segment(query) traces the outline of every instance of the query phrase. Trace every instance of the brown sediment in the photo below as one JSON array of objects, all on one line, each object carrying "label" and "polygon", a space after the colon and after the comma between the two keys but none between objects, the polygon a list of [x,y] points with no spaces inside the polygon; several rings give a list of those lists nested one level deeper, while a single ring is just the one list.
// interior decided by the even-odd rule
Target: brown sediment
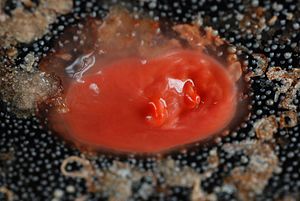
[{"label": "brown sediment", "polygon": [[[108,169],[103,171],[95,169],[95,168],[88,159],[83,158],[75,156],[71,156],[63,161],[61,166],[61,170],[62,174],[68,177],[81,178],[85,179],[86,183],[86,188],[87,186],[89,192],[100,192],[109,194],[110,200],[119,199],[126,199],[131,196],[131,192],[132,182],[136,180],[140,180],[142,175],[138,172],[134,172],[130,171],[130,167],[127,163],[116,162]],[[70,172],[66,170],[67,165],[74,162],[80,165],[82,165],[82,169],[78,171]],[[129,174],[124,176],[124,175],[121,173],[125,171]]]},{"label": "brown sediment", "polygon": [[14,156],[12,152],[7,152],[9,153],[0,153],[0,161],[6,161],[11,160],[15,157]]},{"label": "brown sediment", "polygon": [[[287,110],[289,111],[282,111],[279,116],[271,115],[260,119],[255,122],[254,127],[255,132],[256,136],[260,141],[264,141],[273,142],[272,140],[275,139],[275,135],[278,131],[279,128],[291,128],[297,126],[298,120],[298,116],[296,112],[291,110]],[[278,144],[285,144],[285,142],[280,138],[276,140],[278,140]]]},{"label": "brown sediment", "polygon": [[193,186],[192,191],[190,196],[190,200],[193,201],[217,201],[217,196],[214,194],[213,193],[209,194],[205,193],[200,186],[201,186],[201,180],[196,178],[195,179],[194,183],[193,181]]},{"label": "brown sediment", "polygon": [[20,70],[8,68],[0,68],[0,75],[1,79],[0,82],[1,96],[3,101],[10,104],[18,115],[26,115],[35,111],[39,103],[47,100],[50,98],[54,97],[61,92],[60,81],[53,75],[41,72],[33,67],[35,60],[33,53],[29,53],[25,58],[25,62],[19,66]]},{"label": "brown sediment", "polygon": [[223,149],[229,153],[233,153],[237,151],[243,151],[247,155],[249,162],[245,168],[244,166],[236,167],[231,171],[229,176],[226,178],[224,180],[226,184],[234,186],[237,190],[237,194],[240,199],[244,201],[248,201],[255,200],[255,196],[262,193],[269,180],[275,172],[280,171],[278,164],[279,160],[272,147],[267,143],[259,141],[244,141],[234,144],[224,144]]},{"label": "brown sediment", "polygon": [[[278,158],[270,144],[259,141],[251,141],[249,140],[238,143],[232,143],[224,144],[222,148],[230,155],[237,153],[242,151],[246,156],[249,163],[245,166],[239,166],[234,168],[224,180],[227,187],[223,186],[218,190],[214,189],[214,193],[208,194],[201,189],[201,181],[210,177],[212,173],[218,169],[219,163],[218,153],[215,149],[211,150],[210,154],[207,160],[207,167],[205,172],[201,174],[197,173],[193,168],[186,166],[181,167],[177,165],[175,161],[171,159],[162,159],[157,161],[154,170],[148,171],[142,170],[137,167],[131,166],[129,164],[115,161],[112,166],[107,169],[96,169],[88,159],[77,158],[76,161],[81,161],[83,167],[87,167],[86,169],[82,169],[82,173],[71,175],[72,178],[75,175],[86,179],[87,185],[92,192],[109,192],[109,200],[121,200],[130,198],[132,194],[131,188],[134,182],[139,182],[144,177],[150,177],[152,181],[149,187],[148,192],[149,196],[158,191],[165,192],[168,188],[177,186],[186,187],[191,189],[190,199],[193,201],[200,201],[204,200],[211,201],[217,200],[216,193],[223,189],[232,187],[236,192],[239,198],[246,201],[255,200],[254,196],[261,193],[274,173],[280,172]],[[164,178],[164,183],[160,185],[156,182],[159,176]],[[67,163],[74,161],[72,156],[63,162],[65,168]],[[93,182],[94,188],[90,188],[92,178],[97,178]]]},{"label": "brown sediment", "polygon": [[219,166],[219,162],[220,162],[218,154],[216,149],[211,149],[209,153],[208,159],[209,169],[213,169],[218,167]]},{"label": "brown sediment", "polygon": [[296,195],[286,195],[282,198],[277,199],[274,201],[297,201],[298,199],[296,198],[300,196],[298,195],[299,196]]},{"label": "brown sediment", "polygon": [[255,132],[258,139],[263,140],[271,140],[274,136],[278,129],[278,125],[275,114],[270,116],[266,117],[259,120],[254,124]]},{"label": "brown sediment", "polygon": [[[49,0],[44,0],[40,2],[39,6],[35,8],[33,12],[26,11],[23,7],[19,7],[12,11],[11,16],[8,16],[3,13],[0,13],[0,41],[2,45],[2,48],[8,48],[11,46],[17,45],[17,43],[29,43],[36,39],[41,38],[48,30],[50,24],[54,22],[57,16],[63,14],[70,12],[73,6],[73,2],[70,0],[63,1],[63,3],[57,3],[57,1]],[[34,4],[33,2],[29,1],[24,1],[25,5]]]},{"label": "brown sediment", "polygon": [[[95,170],[89,160],[76,156],[71,156],[63,161],[63,162],[60,169],[63,175],[68,177],[79,178],[85,179],[86,183],[86,187],[87,187],[89,191],[95,191],[96,186],[94,180],[93,182],[93,177],[96,175]],[[82,166],[83,167],[79,170],[75,171],[67,171],[67,165],[71,163],[75,163]]]},{"label": "brown sediment", "polygon": [[31,0],[21,0],[21,1],[26,7],[31,8],[35,7],[38,5],[36,3]]},{"label": "brown sediment", "polygon": [[2,193],[6,196],[6,200],[9,201],[13,201],[14,199],[14,193],[6,187],[2,186],[1,188],[0,186],[0,193]]},{"label": "brown sediment", "polygon": [[[68,157],[70,158],[65,159],[61,165],[61,170],[62,174],[69,177],[73,177],[86,178],[92,176],[90,175],[92,172],[92,167],[89,161],[86,159],[75,156]],[[83,167],[82,171],[74,171],[70,172],[66,170],[66,168],[69,163],[72,163],[75,162],[83,166]]]},{"label": "brown sediment", "polygon": [[75,198],[75,200],[73,201],[85,201],[89,198],[88,197],[87,195],[80,195],[79,197]]},{"label": "brown sediment", "polygon": [[268,25],[272,26],[273,25],[275,24],[278,18],[277,16],[273,16],[272,18],[268,20]]},{"label": "brown sediment", "polygon": [[18,51],[15,47],[11,47],[6,50],[6,55],[11,59],[15,59],[18,54]]},{"label": "brown sediment", "polygon": [[[170,40],[160,32],[160,26],[159,22],[156,22],[151,19],[146,18],[138,19],[134,19],[132,15],[128,11],[121,8],[116,7],[111,9],[108,15],[104,20],[102,24],[97,28],[97,41],[101,51],[108,55],[114,51],[116,53],[122,56],[135,55],[139,55],[142,57],[152,57],[157,56],[160,52],[164,52],[166,48],[167,49],[173,48],[180,47],[179,42],[175,42],[174,40]],[[123,52],[127,49],[127,53]],[[118,22],[122,22],[121,24]]]},{"label": "brown sediment", "polygon": [[[148,171],[142,170],[136,167],[133,167],[126,163],[115,161],[112,166],[107,169],[99,170],[94,167],[88,159],[75,156],[70,157],[65,159],[61,166],[61,172],[66,176],[77,178],[84,178],[86,182],[89,192],[98,192],[107,194],[109,196],[109,200],[128,200],[132,194],[132,185],[137,182],[140,182],[142,178],[146,177],[151,178],[152,182],[146,189],[146,194],[150,196],[157,191],[166,191],[168,188],[177,186],[190,188],[192,190],[191,199],[193,201],[207,200],[212,201],[216,200],[216,195],[205,193],[201,188],[200,183],[202,178],[207,178],[207,174],[203,174],[203,176],[188,166],[180,167],[171,159],[158,160],[156,168],[152,171]],[[66,166],[74,161],[82,166],[81,171],[70,172],[66,171]],[[163,176],[164,180],[163,185],[158,184],[157,181],[159,176]],[[208,167],[208,171],[212,171],[212,169]]]},{"label": "brown sediment", "polygon": [[[290,128],[296,126],[298,122],[297,107],[293,102],[297,95],[297,93],[300,88],[300,73],[299,69],[295,68],[289,70],[285,70],[280,67],[268,67],[268,62],[266,56],[261,54],[253,54],[253,56],[258,62],[258,67],[254,71],[247,74],[247,78],[259,76],[266,75],[269,80],[274,81],[279,81],[282,83],[274,85],[275,93],[274,100],[275,102],[280,101],[278,106],[288,111],[282,111],[279,116],[272,115],[263,118],[257,121],[254,125],[255,132],[258,139],[263,140],[269,140],[273,139],[274,135],[278,130],[278,127],[283,128]],[[279,98],[281,94],[284,97],[280,100]]]},{"label": "brown sediment", "polygon": [[0,22],[1,22],[5,21],[7,17],[6,14],[5,14],[3,9],[5,5],[6,1],[7,0],[4,0],[0,1]]},{"label": "brown sediment", "polygon": [[[278,132],[278,128],[291,128],[297,125],[298,119],[297,112],[291,110],[287,111],[283,111],[277,118],[274,114],[263,118],[259,120],[254,124],[255,133],[259,141],[250,141],[251,146],[244,144],[244,149],[249,157],[250,161],[249,165],[245,168],[241,167],[236,168],[231,172],[231,176],[227,177],[227,182],[236,186],[239,191],[238,192],[239,197],[243,200],[255,200],[255,194],[260,194],[265,187],[269,179],[273,174],[281,171],[278,164],[279,160],[274,152],[272,143],[273,143],[272,139],[276,139],[274,135]],[[287,143],[280,138],[276,141],[280,145]],[[256,162],[251,164],[251,159],[256,160]],[[286,200],[292,199],[293,201],[293,197],[288,197],[290,198]],[[239,146],[244,143],[240,143]]]},{"label": "brown sediment", "polygon": [[268,62],[267,57],[263,54],[262,54],[255,53],[251,55],[256,59],[258,63],[257,68],[256,68],[252,71],[247,74],[247,78],[255,77],[264,75],[268,67]]},{"label": "brown sediment", "polygon": [[296,112],[294,111],[285,111],[280,114],[280,118],[279,122],[280,128],[288,128],[295,127],[298,123],[298,116]]},{"label": "brown sediment", "polygon": [[201,32],[199,26],[195,24],[196,25],[184,24],[180,24],[173,27],[173,30],[180,34],[180,38],[187,40],[187,41],[192,47],[201,49],[202,50],[208,47],[209,46],[214,46],[218,47],[224,44],[225,43],[216,32],[216,31],[211,28],[213,27],[205,27]]},{"label": "brown sediment", "polygon": [[[11,16],[6,15],[3,11],[3,6],[5,5],[5,1],[0,1],[0,39],[1,47],[0,56],[3,57],[8,56],[9,60],[5,63],[1,60],[0,65],[0,87],[1,91],[0,93],[2,100],[12,106],[17,115],[24,116],[28,116],[37,109],[38,104],[47,100],[59,94],[61,90],[60,85],[60,81],[54,76],[40,71],[33,65],[37,62],[35,56],[32,52],[27,54],[24,59],[24,62],[16,67],[14,59],[18,56],[18,51],[16,47],[19,43],[29,43],[43,36],[48,30],[50,24],[53,23],[58,15],[65,14],[71,11],[74,3],[70,0],[64,1],[58,4],[57,1],[49,0],[43,0],[37,5],[31,0],[22,1],[23,5],[11,11]],[[32,12],[27,11],[24,6],[33,8]]]},{"label": "brown sediment", "polygon": [[269,80],[274,81],[281,81],[283,85],[276,85],[276,91],[274,99],[275,102],[277,102],[281,94],[285,94],[284,98],[280,102],[279,106],[285,109],[296,111],[297,110],[297,106],[293,104],[293,101],[296,97],[298,90],[300,90],[300,69],[296,68],[292,68],[294,69],[288,71],[283,69],[280,67],[270,67],[266,73],[266,74]]},{"label": "brown sediment", "polygon": [[240,29],[249,31],[248,30],[253,34],[259,34],[264,30],[267,25],[267,20],[265,17],[265,9],[262,7],[254,7],[251,6],[247,7],[245,12],[240,21]]},{"label": "brown sediment", "polygon": [[[239,166],[234,168],[224,180],[227,187],[223,186],[218,190],[214,189],[213,193],[209,194],[203,191],[201,187],[201,180],[208,178],[218,169],[219,163],[218,153],[215,149],[211,150],[210,154],[207,160],[207,167],[205,172],[200,174],[190,167],[186,166],[178,166],[174,160],[166,158],[157,161],[154,169],[146,171],[122,162],[115,161],[112,166],[107,169],[96,169],[88,159],[79,158],[77,161],[81,161],[83,167],[87,167],[82,173],[78,174],[80,178],[85,178],[86,184],[92,192],[108,192],[109,200],[125,200],[132,196],[131,188],[134,182],[139,182],[144,177],[150,177],[152,182],[148,187],[147,192],[149,196],[158,191],[164,192],[171,187],[186,187],[191,189],[190,200],[195,201],[212,201],[217,200],[216,192],[220,192],[220,190],[230,187],[235,190],[239,198],[246,201],[255,200],[254,196],[261,193],[274,173],[280,172],[278,158],[270,144],[259,141],[243,141],[240,143],[229,144],[224,144],[223,148],[229,155],[233,155],[238,152],[243,152],[246,156],[249,163],[245,166]],[[64,160],[63,165],[73,161],[73,156]],[[157,184],[158,177],[164,177],[163,184]],[[97,179],[93,181],[96,188],[90,188],[92,177]],[[87,177],[82,177],[83,174]]]}]

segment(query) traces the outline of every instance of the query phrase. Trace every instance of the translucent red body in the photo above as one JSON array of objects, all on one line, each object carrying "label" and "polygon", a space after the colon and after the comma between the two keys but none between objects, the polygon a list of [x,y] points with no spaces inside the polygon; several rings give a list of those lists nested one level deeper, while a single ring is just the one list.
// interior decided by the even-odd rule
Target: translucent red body
[{"label": "translucent red body", "polygon": [[236,90],[234,82],[224,67],[212,58],[202,53],[190,50],[177,50],[146,60],[136,57],[125,58],[117,60],[105,66],[95,63],[92,70],[88,71],[78,80],[71,82],[65,94],[66,104],[69,109],[66,113],[58,113],[53,116],[55,122],[61,122],[57,129],[81,144],[97,149],[105,149],[125,152],[152,153],[168,150],[179,146],[208,138],[224,129],[231,121],[236,110]]}]

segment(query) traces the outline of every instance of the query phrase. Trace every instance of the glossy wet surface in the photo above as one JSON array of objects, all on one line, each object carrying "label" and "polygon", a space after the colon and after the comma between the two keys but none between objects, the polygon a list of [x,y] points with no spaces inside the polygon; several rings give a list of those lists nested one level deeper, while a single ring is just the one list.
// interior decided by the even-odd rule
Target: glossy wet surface
[{"label": "glossy wet surface", "polygon": [[[41,126],[41,122],[36,118],[23,119],[15,117],[11,109],[3,104],[0,113],[1,130],[0,151],[1,168],[0,185],[4,196],[13,194],[16,200],[74,200],[78,198],[89,200],[106,200],[117,193],[112,189],[122,189],[118,194],[129,200],[183,200],[196,199],[199,194],[207,197],[212,193],[211,200],[281,200],[286,199],[299,200],[300,179],[299,170],[299,106],[299,92],[295,92],[290,103],[286,93],[295,91],[299,78],[296,70],[299,66],[299,2],[293,1],[284,3],[269,1],[240,1],[216,3],[207,1],[175,2],[168,3],[164,1],[157,3],[145,2],[138,5],[127,4],[130,8],[141,9],[157,18],[165,17],[173,21],[190,21],[194,18],[203,22],[204,26],[212,26],[223,37],[235,46],[246,52],[249,70],[254,72],[254,77],[250,78],[252,92],[248,93],[252,97],[250,118],[242,123],[225,137],[216,139],[216,143],[196,145],[184,152],[175,152],[166,156],[168,165],[159,162],[156,157],[139,158],[131,155],[121,157],[103,153],[96,156],[81,155],[81,152]],[[75,0],[74,9],[69,15],[59,17],[48,33],[40,40],[18,47],[19,53],[16,64],[23,63],[25,56],[33,52],[39,59],[50,50],[52,42],[68,25],[77,23],[80,18],[85,18],[89,15],[103,17],[107,12],[109,5],[98,3],[83,3]],[[73,172],[83,166],[90,174],[76,176],[65,174],[61,169],[64,160],[75,155],[82,159],[66,165],[69,172]],[[93,188],[85,180],[94,176],[101,185],[101,189]],[[180,180],[175,180],[176,176],[183,178],[197,178],[198,183],[193,180],[188,180],[188,185]],[[18,3],[8,3],[7,11],[15,8]],[[264,54],[269,61],[265,61],[252,53]],[[263,63],[267,63],[266,69],[259,70]],[[273,66],[279,66],[280,70],[272,71]],[[250,178],[259,178],[258,183]],[[100,170],[101,174],[91,169]],[[150,174],[143,174],[148,169]],[[111,164],[122,161],[122,164]],[[288,87],[284,87],[287,83],[291,83]],[[82,165],[77,167],[76,162]]]},{"label": "glossy wet surface", "polygon": [[61,114],[59,113],[52,115],[52,121],[58,132],[63,132],[78,143],[82,143],[97,149],[107,149],[117,151],[123,151],[135,153],[155,153],[212,137],[212,135],[217,134],[229,124],[235,114],[237,103],[236,87],[225,67],[210,57],[191,50],[177,50],[143,62],[141,58],[129,58],[118,60],[107,66],[102,66],[96,62],[92,68],[93,74],[87,70],[80,80],[75,80],[66,91],[66,105],[69,111]]}]

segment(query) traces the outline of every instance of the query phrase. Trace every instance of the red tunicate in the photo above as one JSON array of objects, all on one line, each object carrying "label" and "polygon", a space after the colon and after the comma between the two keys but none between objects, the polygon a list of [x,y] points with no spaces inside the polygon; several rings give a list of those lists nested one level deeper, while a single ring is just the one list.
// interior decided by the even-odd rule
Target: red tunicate
[{"label": "red tunicate", "polygon": [[230,122],[235,114],[237,101],[235,84],[224,67],[213,58],[198,51],[180,49],[169,51],[159,56],[145,60],[137,56],[118,59],[104,66],[96,60],[92,70],[87,70],[80,79],[71,81],[65,93],[66,105],[70,111],[63,113],[56,113],[52,116],[51,120],[57,130],[63,133],[76,142],[93,148],[125,152],[146,153],[154,153],[168,150],[183,145],[208,138],[224,129]]}]

